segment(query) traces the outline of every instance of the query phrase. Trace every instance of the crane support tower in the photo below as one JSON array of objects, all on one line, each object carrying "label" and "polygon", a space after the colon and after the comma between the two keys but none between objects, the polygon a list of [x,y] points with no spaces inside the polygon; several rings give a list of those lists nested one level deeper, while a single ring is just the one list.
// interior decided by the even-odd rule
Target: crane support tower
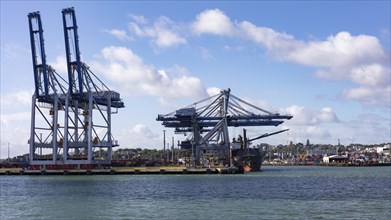
[{"label": "crane support tower", "polygon": [[61,131],[64,127],[64,120],[60,116],[64,115],[64,108],[68,84],[51,66],[46,64],[46,58],[41,17],[39,12],[33,12],[28,14],[30,36],[33,68],[34,77],[35,91],[32,97],[31,128],[29,143],[29,158],[32,165],[49,165],[57,164],[61,159],[61,154],[63,147],[63,134]]},{"label": "crane support tower", "polygon": [[[111,115],[117,113],[119,108],[125,107],[118,92],[110,90],[90,69],[80,58],[79,42],[74,8],[67,8],[62,10],[63,26],[65,42],[68,80],[64,80],[52,67],[46,64],[42,24],[39,12],[28,13],[34,76],[35,92],[32,98],[32,111],[30,143],[30,165],[76,165],[88,168],[98,164],[110,165],[112,156],[112,148],[118,145],[118,141],[113,138],[111,124]],[[45,114],[44,108],[49,108],[49,113]],[[44,126],[37,126],[39,121]],[[46,152],[42,153],[45,148]]]},{"label": "crane support tower", "polygon": [[220,93],[165,115],[158,115],[156,121],[161,121],[163,126],[175,129],[175,133],[191,133],[186,140],[180,143],[181,148],[192,152],[192,158],[195,157],[195,161],[199,161],[202,155],[208,152],[222,161],[228,161],[230,157],[230,140],[228,130],[229,127],[264,126],[277,126],[281,124],[286,120],[290,119],[294,116],[288,115],[282,115],[265,110],[243,100],[231,94],[231,89],[226,90],[221,90]]}]

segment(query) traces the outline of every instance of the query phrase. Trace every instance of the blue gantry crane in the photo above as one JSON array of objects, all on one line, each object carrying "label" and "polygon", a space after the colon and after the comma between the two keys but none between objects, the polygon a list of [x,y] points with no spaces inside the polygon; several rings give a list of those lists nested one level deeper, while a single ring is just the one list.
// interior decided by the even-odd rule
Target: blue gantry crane
[{"label": "blue gantry crane", "polygon": [[[66,114],[68,117],[65,122],[66,126],[65,133],[64,155],[66,163],[81,164],[107,164],[111,163],[112,151],[112,147],[118,146],[118,142],[112,137],[111,120],[111,113],[117,113],[119,108],[123,108],[124,104],[121,99],[119,93],[111,90],[91,71],[89,66],[82,62],[80,57],[78,28],[74,8],[66,8],[62,10],[63,24],[69,85],[65,108]],[[94,152],[98,150],[102,153],[94,157]]]},{"label": "blue gantry crane", "polygon": [[60,76],[50,65],[46,64],[46,58],[41,17],[39,12],[28,13],[31,45],[35,90],[32,100],[31,133],[29,141],[30,147],[30,165],[37,165],[81,165],[87,168],[99,164],[111,164],[112,148],[119,145],[112,135],[111,122],[111,115],[117,113],[119,108],[125,107],[119,93],[111,90],[100,80],[80,58],[79,42],[74,8],[67,8],[62,10],[68,77],[68,81]]},{"label": "blue gantry crane", "polygon": [[195,150],[196,160],[199,160],[203,152],[211,152],[221,160],[227,161],[230,155],[230,142],[228,128],[233,127],[262,126],[277,126],[281,124],[286,120],[290,119],[294,116],[288,115],[282,115],[278,113],[273,113],[258,107],[231,94],[231,89],[221,90],[220,93],[200,101],[188,106],[165,115],[158,115],[156,121],[161,121],[163,126],[170,128],[174,128],[176,133],[190,133],[188,139],[180,143],[181,149],[191,150],[193,158]]},{"label": "blue gantry crane", "polygon": [[31,125],[31,130],[29,142],[30,148],[29,152],[31,164],[37,164],[41,165],[52,164],[57,164],[61,157],[63,134],[61,130],[64,124],[60,117],[64,112],[62,111],[65,101],[68,84],[51,66],[46,63],[46,58],[41,17],[39,12],[33,12],[28,14],[30,36],[32,56],[35,90],[32,100]]}]

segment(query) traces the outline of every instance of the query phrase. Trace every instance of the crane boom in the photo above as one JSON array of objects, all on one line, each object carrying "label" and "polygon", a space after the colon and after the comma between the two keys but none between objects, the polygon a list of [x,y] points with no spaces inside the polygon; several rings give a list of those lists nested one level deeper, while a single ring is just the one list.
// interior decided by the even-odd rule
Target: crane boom
[{"label": "crane boom", "polygon": [[290,130],[291,129],[283,129],[285,130],[281,130],[276,132],[268,133],[266,133],[254,138],[248,140],[249,142],[263,138],[277,134]]},{"label": "crane boom", "polygon": [[[69,91],[71,95],[76,94],[83,94],[83,76],[82,72],[80,55],[78,34],[76,18],[74,8],[66,8],[62,10],[64,33],[67,65],[68,73]],[[74,48],[74,51],[71,51],[71,44]],[[78,72],[77,73],[77,79],[74,72],[74,71]],[[71,55],[74,54],[74,57]]]}]

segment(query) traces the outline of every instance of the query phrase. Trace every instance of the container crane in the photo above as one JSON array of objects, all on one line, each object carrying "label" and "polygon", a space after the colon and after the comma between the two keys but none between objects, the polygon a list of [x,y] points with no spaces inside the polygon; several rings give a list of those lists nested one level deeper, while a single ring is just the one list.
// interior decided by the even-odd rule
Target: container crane
[{"label": "container crane", "polygon": [[[30,148],[30,165],[55,165],[83,165],[86,169],[96,164],[111,164],[112,147],[118,146],[118,142],[113,138],[111,130],[111,114],[117,113],[119,108],[123,108],[124,104],[120,98],[120,94],[109,89],[90,69],[85,63],[81,62],[75,13],[73,8],[62,9],[66,55],[68,72],[68,81],[60,76],[51,66],[46,64],[46,58],[41,17],[39,12],[33,12],[28,14],[31,45],[35,90],[32,100],[31,131],[29,142]],[[96,148],[99,148],[99,156],[94,155]],[[72,45],[75,50],[70,50]],[[48,114],[44,109],[49,109]]]},{"label": "container crane", "polygon": [[[111,121],[111,113],[118,113],[118,108],[124,108],[124,104],[120,98],[120,94],[109,89],[90,69],[80,58],[78,30],[74,8],[66,8],[62,10],[63,25],[65,44],[69,86],[65,106],[65,112],[68,117],[65,121],[64,142],[64,156],[67,163],[76,164],[107,164],[111,163],[112,153],[112,147],[119,146],[112,136]],[[94,153],[97,148],[106,150],[107,154],[96,158],[94,157]]]},{"label": "container crane", "polygon": [[220,93],[195,103],[186,107],[164,115],[158,115],[156,121],[161,121],[163,126],[170,128],[174,128],[176,133],[191,133],[187,140],[183,141],[180,145],[182,149],[192,150],[192,158],[195,150],[196,161],[200,159],[202,153],[212,152],[221,160],[227,161],[230,156],[230,142],[228,130],[229,127],[264,126],[277,126],[281,124],[286,120],[290,119],[294,116],[288,115],[282,115],[265,110],[243,100],[231,94],[231,89],[226,90],[221,90]]}]

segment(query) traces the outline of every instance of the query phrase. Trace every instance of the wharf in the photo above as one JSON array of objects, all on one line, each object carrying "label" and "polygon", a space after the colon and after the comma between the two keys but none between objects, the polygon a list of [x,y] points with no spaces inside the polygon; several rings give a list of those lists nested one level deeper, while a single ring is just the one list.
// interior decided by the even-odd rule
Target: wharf
[{"label": "wharf", "polygon": [[186,174],[237,174],[244,173],[236,168],[225,168],[221,167],[213,168],[197,168],[175,167],[113,167],[109,169],[77,169],[67,170],[63,169],[55,170],[44,169],[40,170],[31,170],[19,168],[4,168],[0,169],[0,175],[144,175],[157,174],[161,175],[168,174],[174,174],[179,175]]}]

